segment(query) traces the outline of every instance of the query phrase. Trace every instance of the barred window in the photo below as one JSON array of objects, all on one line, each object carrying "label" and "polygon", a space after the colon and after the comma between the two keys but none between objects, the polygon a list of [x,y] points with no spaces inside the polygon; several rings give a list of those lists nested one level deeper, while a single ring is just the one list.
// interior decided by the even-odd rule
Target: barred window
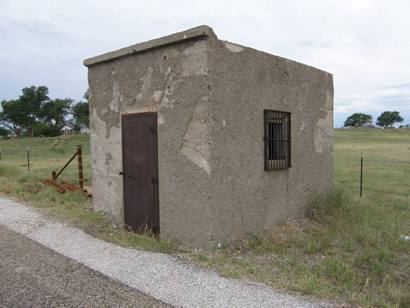
[{"label": "barred window", "polygon": [[291,114],[288,112],[269,110],[264,110],[264,169],[268,170],[285,169],[291,167]]}]

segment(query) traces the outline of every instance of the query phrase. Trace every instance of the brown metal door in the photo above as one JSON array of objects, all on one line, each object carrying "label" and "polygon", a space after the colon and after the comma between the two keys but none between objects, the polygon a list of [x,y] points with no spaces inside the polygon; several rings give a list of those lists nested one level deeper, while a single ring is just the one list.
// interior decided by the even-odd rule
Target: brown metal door
[{"label": "brown metal door", "polygon": [[151,230],[155,233],[159,233],[159,210],[158,189],[157,134],[157,114],[153,112],[148,113],[128,114],[122,116],[122,137],[123,169],[124,215],[125,224],[131,227],[134,231],[141,232]]}]

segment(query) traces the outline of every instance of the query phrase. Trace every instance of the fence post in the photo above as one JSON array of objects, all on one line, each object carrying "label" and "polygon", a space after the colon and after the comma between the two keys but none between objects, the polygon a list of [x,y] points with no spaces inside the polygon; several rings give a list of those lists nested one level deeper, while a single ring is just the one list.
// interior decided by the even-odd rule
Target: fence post
[{"label": "fence post", "polygon": [[29,147],[27,147],[27,169],[29,172],[30,168],[30,154]]},{"label": "fence post", "polygon": [[363,185],[363,157],[361,154],[360,167],[360,197],[362,197]]},{"label": "fence post", "polygon": [[81,145],[78,145],[77,148],[78,165],[78,169],[79,185],[81,188],[82,189],[83,189],[84,183],[83,172],[82,155],[82,150]]}]

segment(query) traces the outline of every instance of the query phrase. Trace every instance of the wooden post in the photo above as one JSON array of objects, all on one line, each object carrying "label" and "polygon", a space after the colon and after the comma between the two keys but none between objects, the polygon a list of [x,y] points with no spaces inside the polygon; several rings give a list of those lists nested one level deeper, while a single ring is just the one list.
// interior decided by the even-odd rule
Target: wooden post
[{"label": "wooden post", "polygon": [[82,190],[84,186],[83,170],[82,155],[82,150],[81,145],[78,145],[77,148],[78,165],[78,169],[79,185],[81,188]]}]

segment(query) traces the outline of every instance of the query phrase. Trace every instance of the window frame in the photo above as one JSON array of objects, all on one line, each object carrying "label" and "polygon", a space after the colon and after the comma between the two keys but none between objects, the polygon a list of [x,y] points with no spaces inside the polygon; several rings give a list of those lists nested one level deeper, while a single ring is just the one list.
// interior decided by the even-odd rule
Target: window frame
[{"label": "window frame", "polygon": [[[263,109],[264,117],[264,170],[269,171],[287,169],[291,167],[291,113],[289,112],[269,109]],[[283,124],[282,134],[278,135],[274,128],[274,124]],[[273,157],[281,154],[284,153],[284,159],[274,159]]]}]

